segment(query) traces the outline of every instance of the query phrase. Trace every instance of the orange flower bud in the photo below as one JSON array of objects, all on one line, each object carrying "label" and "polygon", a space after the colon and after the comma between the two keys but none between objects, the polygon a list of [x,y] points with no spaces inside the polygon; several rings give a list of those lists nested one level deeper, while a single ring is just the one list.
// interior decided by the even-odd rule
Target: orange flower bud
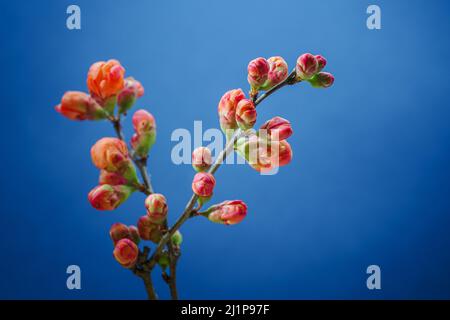
[{"label": "orange flower bud", "polygon": [[119,113],[126,113],[134,104],[136,99],[140,97],[144,94],[144,89],[141,83],[133,78],[129,77],[124,80],[124,88],[120,92],[117,97],[117,103],[119,107]]},{"label": "orange flower bud", "polygon": [[269,67],[270,67],[267,80],[261,88],[264,90],[268,90],[280,83],[286,79],[288,75],[288,66],[286,62],[283,58],[279,56],[275,56],[268,59]]},{"label": "orange flower bud", "polygon": [[259,57],[249,62],[248,66],[248,76],[247,78],[249,83],[251,87],[257,90],[266,82],[268,75],[270,66],[267,60],[261,57]]},{"label": "orange flower bud", "polygon": [[125,142],[117,138],[106,137],[97,141],[91,149],[91,157],[94,164],[97,168],[102,170],[106,170],[110,172],[116,172],[130,164],[130,159],[128,155],[128,151]]},{"label": "orange flower bud", "polygon": [[121,65],[119,61],[113,59],[106,62],[104,61],[97,62],[92,65],[89,70],[87,78],[87,84],[90,94],[102,100],[105,100],[110,97],[116,95],[123,89],[124,85],[124,77],[125,69]]},{"label": "orange flower bud", "polygon": [[137,246],[134,242],[130,240],[125,238],[118,241],[114,249],[113,254],[115,258],[123,267],[128,268],[132,268],[136,264],[139,254],[139,250]]},{"label": "orange flower bud", "polygon": [[140,239],[137,228],[134,226],[127,226],[121,223],[115,223],[111,226],[110,231],[110,237],[115,245],[120,240],[125,238],[131,240],[135,243],[139,245]]},{"label": "orange flower bud", "polygon": [[89,96],[85,93],[77,91],[67,91],[63,96],[60,104],[55,107],[55,110],[64,116],[72,120],[96,120],[103,119],[107,117],[107,113],[102,108],[93,98]]}]

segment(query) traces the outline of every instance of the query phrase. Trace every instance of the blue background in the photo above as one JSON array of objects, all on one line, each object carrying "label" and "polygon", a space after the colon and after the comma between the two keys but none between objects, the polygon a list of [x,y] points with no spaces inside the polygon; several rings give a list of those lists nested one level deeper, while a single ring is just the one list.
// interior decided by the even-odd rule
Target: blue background
[{"label": "blue background", "polygon": [[[246,66],[251,59],[260,56],[282,55],[292,68],[298,55],[305,52],[321,53],[328,59],[327,70],[336,76],[335,86],[325,91],[304,84],[284,89],[260,105],[258,125],[277,114],[291,120],[296,133],[289,140],[294,150],[294,161],[274,176],[261,176],[245,165],[225,166],[219,170],[214,200],[243,199],[249,204],[249,214],[242,224],[230,227],[212,224],[205,219],[192,220],[181,228],[184,235],[178,280],[181,298],[333,299],[352,298],[450,298],[450,193],[449,60],[450,6],[447,1],[96,1],[74,1],[4,2],[1,6],[0,30],[2,34],[1,133],[2,155],[0,217],[1,229],[0,298],[115,299],[145,299],[142,282],[114,262],[108,229],[116,221],[132,224],[145,212],[142,195],[136,195],[115,212],[96,212],[87,201],[87,193],[97,182],[98,172],[90,160],[89,150],[98,138],[114,135],[109,123],[73,122],[59,116],[53,108],[66,90],[86,90],[85,81],[88,68],[95,61],[116,58],[145,86],[146,93],[136,106],[148,109],[157,118],[158,138],[149,162],[155,188],[169,199],[171,223],[180,214],[190,196],[193,171],[189,165],[175,166],[171,161],[171,133],[179,127],[193,131],[193,120],[202,120],[204,129],[218,127],[217,104],[224,91],[240,87],[247,91]],[[366,29],[366,7],[374,2],[382,8],[382,30],[373,31]],[[77,263],[82,269],[82,291],[66,289],[66,266]],[[73,2],[81,7],[82,30],[71,31],[66,28],[66,7]],[[373,263],[382,267],[381,291],[366,289],[366,268]],[[157,271],[153,276],[161,298],[168,298],[168,292]],[[129,116],[125,121],[127,138],[132,134]]]}]

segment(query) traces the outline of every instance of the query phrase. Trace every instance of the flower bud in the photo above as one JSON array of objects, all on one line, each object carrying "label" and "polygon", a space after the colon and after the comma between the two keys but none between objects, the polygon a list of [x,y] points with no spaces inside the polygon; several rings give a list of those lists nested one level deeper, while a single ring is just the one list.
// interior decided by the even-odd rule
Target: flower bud
[{"label": "flower bud", "polygon": [[167,216],[168,208],[166,201],[166,198],[161,194],[153,193],[155,194],[151,194],[146,198],[145,202],[145,206],[147,210],[147,214],[149,217],[151,222],[155,223],[156,224],[160,224],[165,220]]},{"label": "flower bud", "polygon": [[230,201],[225,201],[219,204],[215,205],[211,207],[205,212],[205,216],[207,216],[210,221],[227,225],[231,225],[236,224],[242,221],[245,217],[247,213],[247,206],[243,201],[239,200],[234,200]]},{"label": "flower bud", "polygon": [[106,137],[97,141],[91,149],[91,157],[94,164],[98,169],[105,170],[109,172],[117,172],[124,167],[129,165],[130,161],[128,154],[128,150],[126,144],[121,140],[117,138],[112,138]]},{"label": "flower bud", "polygon": [[157,243],[161,240],[162,236],[161,225],[153,223],[148,215],[146,215],[139,218],[137,226],[140,238],[144,240],[149,240],[155,243]]},{"label": "flower bud", "polygon": [[283,58],[279,56],[274,56],[276,57],[272,57],[267,60],[269,64],[270,67],[267,80],[262,87],[263,90],[268,90],[285,80],[288,76],[288,66],[286,62]]},{"label": "flower bud", "polygon": [[198,172],[200,172],[205,171],[209,169],[212,163],[212,159],[211,152],[208,148],[204,147],[198,147],[193,151],[192,156],[192,165],[194,169]]},{"label": "flower bud", "polygon": [[55,110],[64,116],[72,120],[96,120],[103,119],[107,117],[107,113],[102,108],[93,98],[89,96],[85,93],[77,91],[67,91],[63,96],[60,104],[55,107]]},{"label": "flower bud", "polygon": [[140,82],[131,77],[127,77],[124,82],[124,88],[120,92],[117,97],[117,102],[119,106],[119,113],[126,113],[134,104],[136,99],[142,96],[144,92],[144,89]]},{"label": "flower bud", "polygon": [[311,78],[318,72],[319,66],[317,59],[312,54],[308,53],[301,55],[297,60],[296,69],[296,73],[297,79],[302,80],[308,80]]},{"label": "flower bud", "polygon": [[100,210],[113,210],[117,208],[121,204],[126,201],[129,196],[134,190],[134,189],[128,186],[122,185],[113,186],[106,184],[95,187],[95,188],[90,191],[88,195],[88,199],[91,204],[95,209]]},{"label": "flower bud", "polygon": [[114,186],[115,185],[124,185],[130,183],[123,176],[117,173],[111,172],[109,172],[105,170],[101,170],[100,173],[99,179],[99,183],[100,185],[107,184]]},{"label": "flower bud", "polygon": [[277,157],[278,155],[278,165],[280,166],[284,166],[290,163],[292,159],[293,155],[292,149],[290,145],[286,140],[284,140],[280,141]]},{"label": "flower bud", "polygon": [[130,240],[131,240],[138,245],[140,242],[140,238],[138,230],[136,226],[130,226],[128,227],[130,235]]},{"label": "flower bud", "polygon": [[156,130],[156,123],[154,118],[152,114],[147,111],[143,109],[139,109],[141,110],[138,110],[133,114],[132,121],[135,132],[139,135],[140,134],[151,132]]},{"label": "flower bud", "polygon": [[315,57],[317,61],[318,65],[318,69],[317,72],[321,72],[319,71],[323,70],[327,63],[327,61],[324,57],[320,55],[316,55]]},{"label": "flower bud", "polygon": [[277,116],[269,120],[265,123],[262,125],[260,129],[265,130],[267,130],[267,134],[273,138],[277,136],[277,140],[284,140],[288,138],[292,135],[293,131],[291,125],[289,121],[283,118]]},{"label": "flower bud", "polygon": [[114,244],[115,245],[120,240],[126,238],[130,239],[130,232],[129,228],[125,225],[121,223],[115,223],[111,226],[110,231],[110,237]]},{"label": "flower bud", "polygon": [[252,128],[254,125],[257,119],[257,114],[256,109],[252,100],[248,99],[243,99],[241,100],[240,100],[237,106],[236,113],[236,120],[239,126],[242,130],[246,130]]},{"label": "flower bud", "polygon": [[194,193],[200,197],[202,197],[206,198],[212,196],[213,190],[216,182],[214,177],[212,174],[204,172],[198,172],[194,177],[192,184],[192,189]]},{"label": "flower bud", "polygon": [[132,268],[136,263],[139,254],[139,250],[136,244],[132,241],[128,239],[120,239],[117,243],[114,249],[113,254],[115,258],[123,267],[128,268]]},{"label": "flower bud", "polygon": [[97,97],[102,100],[104,100],[112,96],[116,95],[123,89],[124,85],[124,77],[125,69],[121,65],[119,61],[115,60],[110,60],[106,62],[104,61],[97,62],[92,65],[89,70],[87,78],[87,84],[89,91],[92,95]]},{"label": "flower bud", "polygon": [[318,88],[327,88],[331,86],[334,82],[334,77],[332,74],[325,72],[320,72],[317,74],[312,78],[309,81],[312,86]]},{"label": "flower bud", "polygon": [[249,83],[251,87],[257,90],[266,82],[268,75],[270,66],[267,60],[263,58],[259,57],[251,61],[248,65],[248,76],[247,78]]},{"label": "flower bud", "polygon": [[220,124],[221,128],[224,132],[229,129],[236,129],[237,125],[235,117],[237,105],[239,101],[245,98],[245,95],[241,89],[235,89],[227,92],[223,95],[219,102],[218,109]]},{"label": "flower bud", "polygon": [[91,149],[91,157],[94,164],[98,169],[116,173],[122,176],[127,181],[129,185],[134,185],[138,181],[135,167],[129,156],[126,144],[121,140],[117,138],[112,138],[106,137],[97,141]]},{"label": "flower bud", "polygon": [[181,244],[183,240],[183,238],[181,232],[178,230],[172,235],[171,240],[173,245],[177,247],[179,247]]}]

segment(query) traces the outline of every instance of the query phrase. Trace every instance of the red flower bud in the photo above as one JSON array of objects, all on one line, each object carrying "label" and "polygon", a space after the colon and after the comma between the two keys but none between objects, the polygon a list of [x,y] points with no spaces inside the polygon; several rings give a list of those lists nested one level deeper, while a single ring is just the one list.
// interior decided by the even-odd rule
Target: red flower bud
[{"label": "red flower bud", "polygon": [[139,218],[137,226],[140,238],[144,240],[149,240],[155,243],[157,243],[161,240],[162,236],[162,229],[161,231],[162,226],[158,224],[153,223],[148,215],[146,215]]},{"label": "red flower bud", "polygon": [[297,59],[296,70],[296,74],[298,79],[301,80],[307,80],[311,78],[318,72],[319,66],[318,62],[316,58],[316,57],[309,53],[307,53],[302,55]]},{"label": "red flower bud", "polygon": [[105,184],[96,187],[88,193],[88,199],[91,204],[95,209],[100,210],[113,210],[117,208],[121,204],[125,201],[134,190],[133,188],[123,185],[112,186],[107,184]]},{"label": "red flower bud", "polygon": [[207,210],[205,214],[210,221],[227,225],[231,225],[236,224],[242,221],[245,217],[247,213],[247,206],[243,201],[239,200],[234,200],[230,201],[225,201],[219,204],[213,206]]},{"label": "red flower bud", "polygon": [[249,129],[253,127],[257,119],[257,114],[256,109],[252,100],[248,99],[243,99],[241,100],[240,100],[237,106],[236,113],[236,120],[238,124],[241,129],[245,130]]},{"label": "red flower bud", "polygon": [[212,174],[203,172],[198,172],[194,177],[192,184],[192,189],[195,194],[201,197],[202,197],[206,198],[211,196],[216,182],[214,177]]},{"label": "red flower bud", "polygon": [[128,239],[120,239],[117,243],[114,249],[113,254],[115,258],[123,267],[128,268],[132,268],[136,263],[139,254],[139,250],[136,244],[132,241]]},{"label": "red flower bud", "polygon": [[312,78],[309,81],[313,87],[320,88],[327,88],[331,86],[334,82],[334,77],[332,74],[325,72],[320,72],[317,74]]},{"label": "red flower bud", "polygon": [[289,70],[288,71],[288,66],[286,62],[283,58],[279,56],[274,56],[276,57],[272,57],[267,60],[269,64],[270,67],[268,75],[268,78],[266,82],[261,88],[261,89],[268,90],[278,84],[285,80],[287,78]]},{"label": "red flower bud", "polygon": [[124,113],[132,107],[136,99],[140,97],[144,94],[144,89],[140,82],[131,77],[127,77],[124,82],[124,88],[120,92],[117,97],[117,102],[119,106],[119,112]]},{"label": "red flower bud", "polygon": [[266,82],[268,75],[270,66],[267,60],[263,58],[259,57],[251,61],[248,65],[248,76],[247,78],[249,83],[251,87],[257,90]]},{"label": "red flower bud", "polygon": [[200,172],[208,170],[212,163],[212,159],[211,152],[208,148],[204,147],[198,147],[193,151],[192,156],[192,165],[194,169],[198,172]]},{"label": "red flower bud", "polygon": [[224,94],[220,100],[218,107],[218,111],[219,115],[220,125],[223,131],[230,129],[236,129],[237,125],[235,117],[237,104],[239,103],[239,101],[245,98],[245,95],[241,89],[236,89],[228,91]]},{"label": "red flower bud", "polygon": [[153,193],[155,194],[151,194],[146,198],[145,202],[145,206],[147,210],[147,214],[152,222],[157,224],[161,224],[166,218],[167,216],[168,208],[166,200],[166,198],[161,194]]},{"label": "red flower bud", "polygon": [[90,68],[88,73],[87,80],[87,85],[90,93],[95,96],[102,100],[106,100],[106,99],[119,93],[122,89],[124,85],[124,77],[125,69],[121,65],[119,61],[115,60],[110,60],[106,62],[102,61],[94,63]]},{"label": "red flower bud", "polygon": [[102,108],[93,98],[89,96],[85,93],[76,91],[67,91],[63,96],[60,104],[55,107],[55,110],[64,116],[72,120],[94,120],[103,119],[107,117],[107,113]]},{"label": "red flower bud", "polygon": [[278,153],[278,165],[280,166],[284,166],[290,163],[292,159],[293,155],[292,149],[290,145],[286,140],[281,140],[280,143]]},{"label": "red flower bud", "polygon": [[277,140],[284,140],[288,138],[292,135],[293,131],[291,125],[289,121],[283,118],[277,116],[269,120],[261,126],[261,129],[266,130],[267,130],[267,134],[273,138],[273,137],[277,136]]}]

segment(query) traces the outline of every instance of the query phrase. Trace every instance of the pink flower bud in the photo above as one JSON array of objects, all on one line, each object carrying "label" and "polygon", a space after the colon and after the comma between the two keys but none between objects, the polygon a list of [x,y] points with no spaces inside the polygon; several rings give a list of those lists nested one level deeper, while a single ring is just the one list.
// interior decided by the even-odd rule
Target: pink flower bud
[{"label": "pink flower bud", "polygon": [[156,130],[156,123],[154,118],[152,114],[151,114],[147,111],[143,109],[141,109],[136,111],[133,115],[132,120],[133,126],[135,131],[138,135]]},{"label": "pink flower bud", "polygon": [[214,177],[212,174],[203,172],[198,172],[194,177],[192,184],[192,189],[195,194],[201,197],[202,197],[206,198],[211,196],[216,182]]},{"label": "pink flower bud", "polygon": [[119,106],[119,112],[124,113],[132,107],[136,99],[140,97],[144,94],[144,89],[140,82],[131,77],[125,78],[125,84],[123,89],[119,93],[117,97],[117,102]]},{"label": "pink flower bud", "polygon": [[315,57],[317,61],[318,65],[318,69],[317,72],[319,72],[325,67],[327,63],[326,59],[322,56],[320,55],[316,55]]},{"label": "pink flower bud", "polygon": [[192,156],[192,165],[194,169],[198,172],[200,172],[208,170],[212,163],[212,159],[211,152],[208,148],[204,147],[198,147],[193,151]]},{"label": "pink flower bud", "polygon": [[311,79],[309,81],[313,87],[320,88],[327,88],[331,86],[334,82],[334,77],[332,74],[325,72],[320,72],[317,74]]},{"label": "pink flower bud", "polygon": [[153,223],[160,224],[165,220],[167,216],[168,208],[166,200],[166,198],[161,194],[153,193],[155,194],[151,194],[146,198],[145,202],[145,206],[147,210],[147,214],[150,218],[150,219]]},{"label": "pink flower bud", "polygon": [[307,80],[313,77],[318,71],[319,65],[317,59],[312,54],[308,53],[302,55],[297,59],[296,70],[296,74],[298,79],[301,80]]},{"label": "pink flower bud", "polygon": [[85,93],[77,91],[67,91],[63,96],[60,104],[55,107],[55,110],[64,116],[72,120],[94,120],[103,119],[107,117],[107,113],[102,108],[93,98],[89,96]]},{"label": "pink flower bud", "polygon": [[148,240],[157,243],[161,240],[162,236],[162,229],[161,231],[162,226],[158,224],[153,223],[148,215],[146,215],[139,218],[137,226],[140,238],[144,240]]},{"label": "pink flower bud", "polygon": [[128,150],[126,144],[121,140],[117,138],[112,138],[107,137],[105,138],[99,139],[91,149],[91,157],[94,164],[97,168],[102,170],[106,170],[110,172],[114,172],[118,171],[122,168],[129,165],[130,161],[128,154]]},{"label": "pink flower bud", "polygon": [[292,135],[293,131],[291,125],[289,121],[283,118],[277,116],[269,120],[261,126],[261,129],[266,130],[267,130],[267,134],[273,138],[273,137],[277,136],[278,140],[284,140],[288,138]]},{"label": "pink flower bud", "polygon": [[279,56],[274,56],[276,57],[272,57],[267,60],[269,64],[270,67],[268,75],[268,78],[266,82],[262,87],[262,89],[267,90],[268,90],[278,84],[285,80],[288,76],[288,72],[289,72],[287,63],[286,62],[283,58]]},{"label": "pink flower bud", "polygon": [[261,57],[260,57],[251,61],[248,65],[248,81],[251,87],[257,90],[266,82],[268,76],[269,70],[269,64],[267,60]]},{"label": "pink flower bud", "polygon": [[95,188],[88,193],[88,199],[91,204],[95,209],[100,210],[113,210],[117,208],[121,204],[125,201],[134,190],[133,188],[123,185],[113,186],[106,184],[95,187]]},{"label": "pink flower bud", "polygon": [[257,119],[257,114],[256,109],[252,100],[248,99],[243,99],[241,100],[240,100],[237,106],[236,113],[236,120],[238,124],[241,129],[245,130],[249,129],[253,127]]},{"label": "pink flower bud", "polygon": [[121,65],[119,61],[115,60],[110,60],[106,62],[102,61],[94,63],[90,68],[88,73],[87,80],[87,85],[90,93],[95,96],[103,100],[104,100],[119,93],[122,89],[124,85],[124,77],[125,69]]},{"label": "pink flower bud", "polygon": [[117,173],[111,172],[109,172],[105,170],[101,170],[100,173],[99,179],[99,183],[100,185],[107,184],[115,186],[113,185],[122,185],[130,183],[121,175]]},{"label": "pink flower bud", "polygon": [[224,94],[220,100],[218,107],[218,111],[219,115],[220,125],[223,131],[230,129],[236,129],[237,127],[235,116],[237,105],[239,101],[245,98],[245,95],[241,89],[235,89],[229,91]]},{"label": "pink flower bud", "polygon": [[239,200],[234,200],[230,201],[225,201],[219,204],[213,206],[206,211],[206,215],[210,221],[227,225],[231,225],[236,224],[242,221],[245,217],[247,213],[247,206],[243,201]]},{"label": "pink flower bud", "polygon": [[132,268],[136,263],[139,254],[139,250],[136,244],[132,241],[128,239],[120,239],[117,243],[114,249],[113,254],[115,258],[123,267],[128,268]]}]

